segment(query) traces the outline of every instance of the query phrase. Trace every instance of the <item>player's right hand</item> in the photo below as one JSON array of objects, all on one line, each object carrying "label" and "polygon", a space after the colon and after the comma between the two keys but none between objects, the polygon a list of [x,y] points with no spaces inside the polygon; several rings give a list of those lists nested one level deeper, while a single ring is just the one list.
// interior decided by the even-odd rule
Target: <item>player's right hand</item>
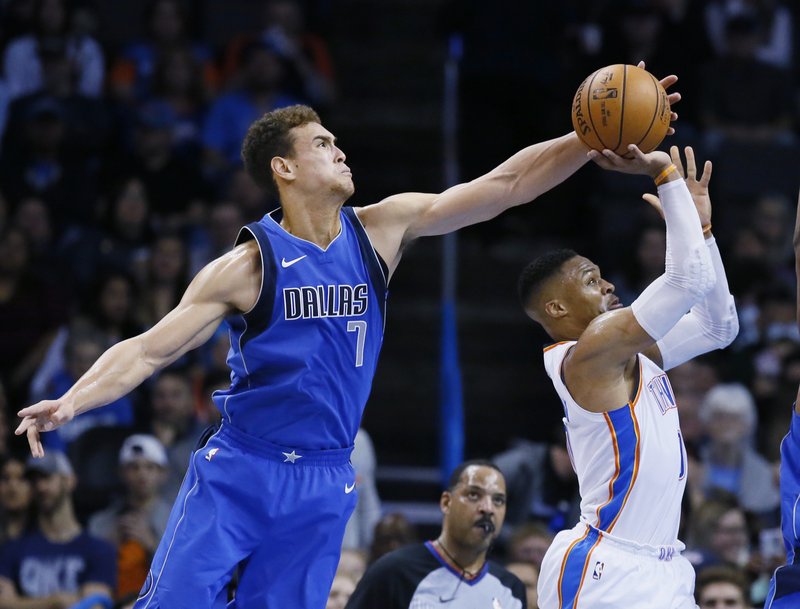
[{"label": "player's right hand", "polygon": [[40,432],[51,431],[66,423],[74,417],[74,408],[70,401],[62,399],[55,400],[44,400],[23,409],[17,413],[23,420],[15,431],[16,435],[26,434],[33,457],[41,457],[45,454],[40,437]]}]

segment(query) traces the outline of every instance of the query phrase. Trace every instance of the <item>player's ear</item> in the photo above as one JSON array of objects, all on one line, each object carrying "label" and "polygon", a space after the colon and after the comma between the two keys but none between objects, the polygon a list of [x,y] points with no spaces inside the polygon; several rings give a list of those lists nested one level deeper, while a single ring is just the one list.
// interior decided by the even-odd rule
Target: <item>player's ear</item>
[{"label": "player's ear", "polygon": [[568,312],[564,304],[558,299],[553,299],[544,303],[544,310],[547,316],[554,319],[558,319],[564,317]]},{"label": "player's ear", "polygon": [[270,166],[273,173],[277,176],[287,181],[292,181],[296,178],[291,163],[283,157],[275,156],[270,160]]}]

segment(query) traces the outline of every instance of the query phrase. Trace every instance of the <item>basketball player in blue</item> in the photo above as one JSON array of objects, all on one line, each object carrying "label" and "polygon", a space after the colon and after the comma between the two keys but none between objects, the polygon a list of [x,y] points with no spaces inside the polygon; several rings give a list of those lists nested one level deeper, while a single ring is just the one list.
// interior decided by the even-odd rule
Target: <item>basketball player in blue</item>
[{"label": "basketball player in blue", "polygon": [[665,372],[701,353],[727,346],[738,333],[738,320],[720,256],[711,231],[711,208],[707,190],[712,168],[708,161],[698,178],[692,148],[686,148],[686,180],[678,148],[671,148],[671,156],[659,151],[644,154],[632,145],[629,160],[608,151],[589,153],[605,169],[653,176],[660,196],[647,199],[662,211],[666,224],[666,270],[627,308],[621,303],[594,263],[568,249],[545,254],[527,266],[520,277],[519,292],[526,311],[557,343],[544,349],[545,368],[562,402],[569,449],[581,491],[581,521],[556,536],[542,562],[538,588],[540,609],[696,609],[693,593],[694,569],[680,553],[683,547],[677,536],[687,463],[674,396]]},{"label": "basketball player in blue", "polygon": [[[794,609],[800,606],[800,388],[799,388],[788,433],[781,443],[780,483],[781,499],[781,525],[787,556],[787,563],[776,570],[770,582],[770,588],[765,604],[765,609]],[[799,195],[794,236],[794,243],[796,262],[796,276],[798,283],[797,306],[797,320],[800,325],[800,197]]]},{"label": "basketball player in blue", "polygon": [[[136,608],[141,609],[205,609],[218,606],[233,570],[241,566],[235,606],[245,608],[322,609],[337,567],[344,527],[356,503],[355,476],[348,459],[370,389],[382,340],[387,284],[407,245],[418,237],[442,234],[492,218],[508,208],[533,200],[571,175],[587,161],[587,150],[574,133],[526,148],[484,176],[438,194],[404,193],[360,209],[342,206],[354,191],[352,176],[334,137],[309,107],[295,106],[270,112],[250,126],[242,151],[246,168],[262,188],[276,188],[282,206],[241,231],[236,247],[198,272],[178,306],[147,332],[113,346],[58,400],[41,402],[22,410],[18,434],[26,433],[34,456],[43,455],[39,432],[52,430],[81,413],[114,401],[212,335],[224,318],[231,324],[231,388],[213,396],[223,419],[222,427],[193,457]],[[677,78],[668,76],[661,84],[670,86]]]}]

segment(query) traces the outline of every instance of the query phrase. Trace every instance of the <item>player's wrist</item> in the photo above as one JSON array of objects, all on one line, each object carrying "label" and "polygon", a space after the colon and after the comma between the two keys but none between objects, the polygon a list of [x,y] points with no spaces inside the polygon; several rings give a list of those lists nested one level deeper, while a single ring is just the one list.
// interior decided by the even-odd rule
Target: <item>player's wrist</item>
[{"label": "player's wrist", "polygon": [[651,173],[651,177],[654,181],[656,186],[659,186],[664,183],[678,179],[680,176],[677,170],[677,166],[673,163],[669,163],[664,165],[660,165],[656,173]]}]

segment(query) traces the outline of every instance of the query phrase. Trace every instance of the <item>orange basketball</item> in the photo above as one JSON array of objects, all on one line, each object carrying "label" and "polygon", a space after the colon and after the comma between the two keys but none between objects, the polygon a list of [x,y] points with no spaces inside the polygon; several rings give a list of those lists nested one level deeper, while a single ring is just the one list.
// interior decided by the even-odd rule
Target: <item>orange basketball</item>
[{"label": "orange basketball", "polygon": [[572,124],[580,139],[588,146],[596,150],[609,149],[621,155],[626,154],[628,144],[635,144],[645,153],[653,150],[663,141],[669,127],[671,111],[665,90],[651,73],[632,65],[616,64],[599,69],[586,78],[577,89],[572,106]]}]

